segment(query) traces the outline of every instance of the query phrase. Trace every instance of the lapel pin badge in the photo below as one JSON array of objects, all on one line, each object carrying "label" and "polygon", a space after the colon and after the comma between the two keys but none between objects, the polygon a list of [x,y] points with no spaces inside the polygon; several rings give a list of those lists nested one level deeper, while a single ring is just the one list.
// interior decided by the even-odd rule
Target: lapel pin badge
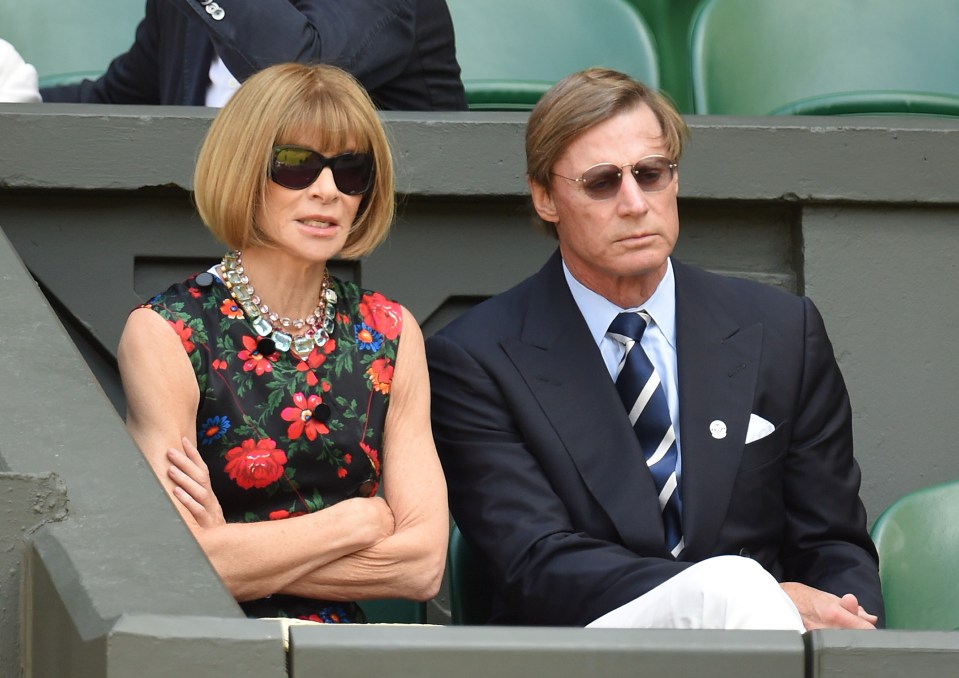
[{"label": "lapel pin badge", "polygon": [[720,420],[715,420],[710,423],[709,428],[710,433],[713,438],[718,440],[726,438],[727,428],[725,423]]}]

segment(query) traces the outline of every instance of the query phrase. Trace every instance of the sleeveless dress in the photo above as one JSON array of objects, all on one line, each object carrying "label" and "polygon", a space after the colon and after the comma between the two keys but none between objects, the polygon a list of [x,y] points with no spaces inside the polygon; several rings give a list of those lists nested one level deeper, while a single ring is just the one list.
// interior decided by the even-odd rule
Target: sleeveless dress
[{"label": "sleeveless dress", "polygon": [[[323,509],[347,498],[374,496],[379,484],[382,439],[402,321],[400,305],[378,294],[332,277],[331,286],[337,295],[334,330],[322,347],[314,347],[304,360],[292,351],[280,352],[258,335],[213,269],[174,285],[142,306],[160,313],[178,335],[195,372],[200,396],[196,421],[198,449],[210,471],[212,486],[228,522],[280,520]],[[291,617],[331,623],[365,621],[359,605],[278,594],[239,604],[250,617]]]}]

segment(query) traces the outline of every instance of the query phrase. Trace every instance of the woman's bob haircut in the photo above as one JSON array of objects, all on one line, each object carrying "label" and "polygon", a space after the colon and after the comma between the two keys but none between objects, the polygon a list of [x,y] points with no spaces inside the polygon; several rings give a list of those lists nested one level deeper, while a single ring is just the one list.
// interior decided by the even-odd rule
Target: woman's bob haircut
[{"label": "woman's bob haircut", "polygon": [[290,144],[306,146],[329,156],[349,151],[371,153],[374,160],[374,176],[372,186],[363,198],[349,236],[339,256],[346,259],[355,259],[370,253],[385,237],[393,220],[395,208],[393,164],[388,142],[377,112],[368,94],[351,75],[334,66],[287,63],[272,66],[250,76],[216,116],[199,151],[194,178],[194,198],[201,219],[214,235],[232,249],[271,244],[256,221],[269,206],[265,203],[274,146]]}]

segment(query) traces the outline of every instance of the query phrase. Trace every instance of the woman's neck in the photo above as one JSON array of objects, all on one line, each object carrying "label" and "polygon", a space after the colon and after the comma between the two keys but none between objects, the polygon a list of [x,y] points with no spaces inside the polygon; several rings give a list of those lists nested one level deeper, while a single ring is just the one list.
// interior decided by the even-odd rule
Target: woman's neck
[{"label": "woman's neck", "polygon": [[242,249],[242,264],[249,279],[262,303],[267,304],[271,310],[282,317],[297,318],[304,318],[312,313],[317,307],[327,262],[310,261],[290,256],[281,250],[260,246]]}]

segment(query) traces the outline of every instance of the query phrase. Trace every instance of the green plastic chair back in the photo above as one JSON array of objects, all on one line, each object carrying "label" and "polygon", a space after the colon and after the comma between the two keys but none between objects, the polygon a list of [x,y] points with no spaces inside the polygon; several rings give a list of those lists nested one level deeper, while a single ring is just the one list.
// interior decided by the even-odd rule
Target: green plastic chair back
[{"label": "green plastic chair back", "polygon": [[426,603],[402,599],[380,599],[378,600],[366,600],[359,603],[366,615],[368,623],[426,624]]},{"label": "green plastic chair back", "polygon": [[772,111],[772,115],[856,115],[867,114],[951,116],[959,116],[959,95],[896,91],[878,91],[870,92],[844,92],[808,98],[791,103]]},{"label": "green plastic chair back", "polygon": [[886,509],[875,522],[870,533],[879,553],[881,577],[888,629],[959,630],[959,480],[917,490],[902,497]]},{"label": "green plastic chair back", "polygon": [[456,35],[457,56],[471,109],[530,110],[546,90],[566,75],[593,66],[605,66],[625,72],[655,88],[659,87],[659,74],[654,41],[647,25],[637,11],[624,0],[448,0]]},{"label": "green plastic chair back", "polygon": [[[730,0],[705,0],[694,18],[690,34],[694,109],[700,114],[761,115],[789,111],[790,106],[812,98],[831,95],[837,100],[859,93],[918,93],[928,95],[959,95],[959,3],[954,0]],[[844,104],[844,110],[858,113],[883,112],[882,105],[890,105],[891,97],[874,96],[873,101]]]},{"label": "green plastic chair back", "polygon": [[692,113],[692,87],[690,77],[689,43],[688,38],[691,21],[701,0],[626,0],[639,11],[651,30],[655,40],[660,74],[660,87],[673,101],[679,111],[685,113]]},{"label": "green plastic chair back", "polygon": [[83,77],[97,77],[104,72],[112,59],[129,49],[134,40],[136,26],[145,15],[145,0],[0,0],[0,37],[12,44],[26,61],[35,67],[43,85],[72,83]]},{"label": "green plastic chair back", "polygon": [[492,583],[484,559],[464,537],[454,522],[451,531],[448,553],[447,571],[450,591],[451,617],[453,625],[482,625],[488,622],[491,612]]}]

